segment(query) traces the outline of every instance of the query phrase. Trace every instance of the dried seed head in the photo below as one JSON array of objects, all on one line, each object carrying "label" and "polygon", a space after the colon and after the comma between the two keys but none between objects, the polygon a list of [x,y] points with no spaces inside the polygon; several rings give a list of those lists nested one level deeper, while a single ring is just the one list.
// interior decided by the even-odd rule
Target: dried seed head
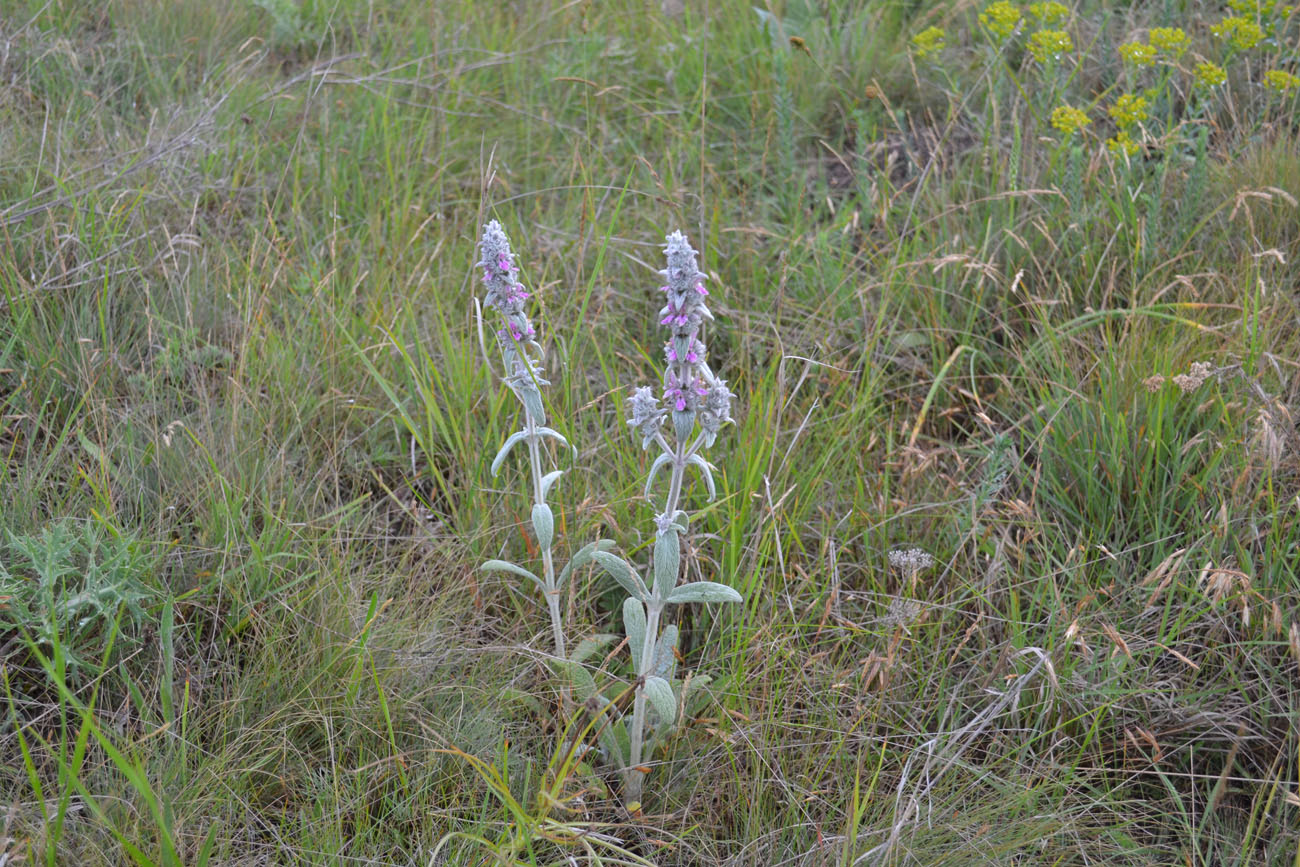
[{"label": "dried seed head", "polygon": [[918,573],[932,567],[936,561],[929,553],[918,547],[906,549],[900,549],[889,551],[888,559],[891,566],[907,573]]},{"label": "dried seed head", "polygon": [[1215,371],[1213,363],[1207,362],[1195,362],[1191,364],[1189,372],[1172,377],[1172,382],[1185,394],[1199,388]]},{"label": "dried seed head", "polygon": [[884,617],[884,623],[893,626],[906,626],[918,619],[922,609],[921,603],[913,599],[893,598]]}]

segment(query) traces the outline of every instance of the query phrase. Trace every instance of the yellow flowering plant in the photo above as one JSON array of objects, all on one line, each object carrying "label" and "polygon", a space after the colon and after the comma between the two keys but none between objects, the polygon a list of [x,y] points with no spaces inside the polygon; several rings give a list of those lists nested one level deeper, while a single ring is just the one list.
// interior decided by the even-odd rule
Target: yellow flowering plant
[{"label": "yellow flowering plant", "polygon": [[942,51],[946,44],[945,38],[946,34],[942,29],[936,26],[931,26],[916,34],[911,40],[918,59],[925,60]]},{"label": "yellow flowering plant", "polygon": [[1147,97],[1139,94],[1122,94],[1107,111],[1121,130],[1126,130],[1149,118]]},{"label": "yellow flowering plant", "polygon": [[1125,63],[1140,69],[1154,65],[1158,51],[1152,46],[1133,41],[1124,43],[1118,46],[1118,52]]},{"label": "yellow flowering plant", "polygon": [[1196,87],[1208,89],[1219,86],[1225,83],[1227,79],[1226,70],[1220,65],[1206,61],[1197,64],[1193,73],[1193,80]]},{"label": "yellow flowering plant", "polygon": [[1022,18],[1021,10],[1016,5],[1005,0],[997,0],[982,11],[979,16],[979,21],[993,36],[995,41],[1000,44],[1012,36],[1018,28]]},{"label": "yellow flowering plant", "polygon": [[1053,110],[1050,119],[1051,125],[1069,137],[1082,130],[1090,124],[1090,120],[1084,111],[1067,105],[1062,105]]},{"label": "yellow flowering plant", "polygon": [[1132,138],[1131,134],[1126,130],[1119,130],[1115,136],[1106,142],[1108,150],[1114,155],[1130,157],[1136,155],[1141,149],[1140,144]]},{"label": "yellow flowering plant", "polygon": [[1190,44],[1190,37],[1182,28],[1174,27],[1158,27],[1151,30],[1149,36],[1150,47],[1173,59],[1177,59],[1186,51]]},{"label": "yellow flowering plant", "polygon": [[1028,50],[1035,60],[1042,64],[1058,62],[1064,55],[1074,50],[1074,46],[1071,37],[1065,31],[1055,30],[1043,30],[1033,33],[1030,37],[1028,43]]},{"label": "yellow flowering plant", "polygon": [[1233,51],[1247,51],[1257,46],[1264,39],[1265,34],[1261,26],[1256,22],[1240,16],[1231,16],[1221,20],[1218,24],[1212,26],[1211,31],[1214,36],[1224,40]]},{"label": "yellow flowering plant", "polygon": [[1268,70],[1264,75],[1264,85],[1270,90],[1276,92],[1283,92],[1300,87],[1300,77],[1286,71],[1278,69]]},{"label": "yellow flowering plant", "polygon": [[1028,5],[1026,11],[1044,26],[1050,26],[1067,20],[1070,14],[1069,8],[1062,3],[1049,0],[1049,2],[1035,2]]}]

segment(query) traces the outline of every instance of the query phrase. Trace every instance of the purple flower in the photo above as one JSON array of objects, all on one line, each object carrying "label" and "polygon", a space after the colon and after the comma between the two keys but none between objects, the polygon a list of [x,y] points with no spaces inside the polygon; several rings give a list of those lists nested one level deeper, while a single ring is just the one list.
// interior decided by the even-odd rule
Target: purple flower
[{"label": "purple flower", "polygon": [[479,245],[481,258],[477,265],[483,269],[483,280],[486,290],[484,300],[486,306],[498,309],[509,317],[516,316],[525,318],[522,304],[530,295],[515,276],[518,271],[508,239],[498,221],[493,220],[485,226]]},{"label": "purple flower", "polygon": [[690,365],[700,364],[704,359],[706,352],[704,344],[697,339],[693,339],[686,345],[684,353],[680,352],[672,340],[664,345],[665,356],[669,363],[685,362]]},{"label": "purple flower", "polygon": [[675,369],[670,369],[667,373],[665,380],[664,401],[672,406],[674,412],[695,412],[700,399],[707,395],[709,391],[702,378],[693,375],[681,379]]}]

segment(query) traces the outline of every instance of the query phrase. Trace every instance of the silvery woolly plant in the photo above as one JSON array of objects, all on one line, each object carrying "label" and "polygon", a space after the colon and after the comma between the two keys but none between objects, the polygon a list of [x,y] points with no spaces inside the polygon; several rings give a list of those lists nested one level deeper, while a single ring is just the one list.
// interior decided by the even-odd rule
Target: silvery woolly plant
[{"label": "silvery woolly plant", "polygon": [[[665,348],[666,363],[661,394],[649,387],[638,388],[628,401],[629,422],[645,450],[655,446],[659,453],[650,466],[645,491],[648,499],[661,472],[668,470],[668,486],[662,509],[656,514],[651,581],[647,584],[633,567],[606,551],[592,555],[630,594],[623,604],[623,618],[636,679],[631,721],[623,719],[606,727],[605,748],[623,762],[624,802],[631,813],[638,814],[644,779],[654,751],[676,724],[679,706],[684,705],[689,687],[674,681],[678,628],[660,624],[667,607],[688,602],[740,602],[741,595],[726,585],[708,581],[680,584],[682,535],[687,532],[688,514],[680,507],[688,469],[698,470],[712,499],[716,494],[711,468],[700,452],[713,444],[722,426],[731,421],[732,393],[708,366],[700,326],[713,318],[706,304],[705,275],[697,267],[697,254],[683,234],[676,232],[666,237],[665,302],[658,321],[670,331]],[[697,678],[687,684],[702,685],[707,679]],[[672,437],[664,435],[666,420]]]},{"label": "silvery woolly plant", "polygon": [[505,324],[495,333],[505,372],[504,381],[521,403],[523,411],[523,428],[510,435],[496,455],[491,466],[492,475],[497,475],[510,451],[521,442],[528,446],[532,494],[531,524],[541,554],[542,576],[512,562],[496,559],[485,561],[481,569],[507,572],[530,579],[542,591],[549,611],[556,656],[562,660],[566,657],[566,644],[560,596],[571,572],[589,561],[592,555],[612,548],[613,542],[601,541],[587,545],[574,556],[557,577],[552,550],[554,539],[554,515],[546,500],[550,489],[563,473],[560,469],[545,471],[541,446],[543,438],[551,438],[568,448],[568,442],[560,433],[545,425],[546,417],[540,387],[550,385],[543,375],[544,353],[524,305],[530,295],[517,278],[518,268],[508,239],[499,222],[494,220],[485,225],[479,244],[481,259],[475,264],[482,269],[485,291],[483,305],[498,310]]}]

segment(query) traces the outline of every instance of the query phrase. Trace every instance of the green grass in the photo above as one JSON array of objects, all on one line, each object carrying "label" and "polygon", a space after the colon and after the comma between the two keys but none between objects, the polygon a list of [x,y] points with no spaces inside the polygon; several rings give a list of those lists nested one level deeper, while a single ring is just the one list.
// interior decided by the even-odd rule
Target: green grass
[{"label": "green grass", "polygon": [[[1089,0],[1070,11],[1076,56],[1055,72],[987,44],[972,5],[774,2],[768,29],[748,3],[692,2],[675,17],[655,3],[46,2],[2,2],[0,176],[0,662],[0,864],[527,864],[651,862],[657,864],[1300,864],[1300,614],[1297,413],[1300,151],[1295,98],[1258,85],[1265,68],[1296,69],[1296,18],[1251,52],[1228,59],[1208,31],[1224,10],[1212,3],[1129,4]],[[623,421],[628,390],[659,375],[656,276],[665,232],[686,231],[712,278],[711,364],[738,395],[737,421],[712,450],[720,498],[691,489],[693,570],[742,591],[744,605],[683,608],[680,671],[713,675],[705,699],[657,756],[640,819],[622,811],[616,770],[568,746],[594,742],[602,720],[566,706],[545,657],[550,630],[533,589],[478,562],[532,556],[518,461],[494,480],[488,466],[519,411],[482,356],[474,313],[474,240],[489,217],[511,233],[551,362],[548,414],[579,454],[551,453],[566,474],[552,495],[561,549],[604,537],[644,565],[654,508],[641,497],[648,460]],[[1158,85],[1157,71],[1123,71],[1113,47],[1153,26],[1186,26],[1195,58],[1225,63],[1231,82],[1205,100],[1175,88],[1157,99],[1143,150],[1128,161],[1106,154],[1107,108],[1121,91]],[[621,632],[621,590],[601,572],[576,576],[569,639]],[[1046,120],[1060,101],[1088,109],[1094,126],[1068,142]],[[888,551],[918,545],[938,561],[913,579],[889,568]],[[932,63],[911,57],[906,40],[937,23],[949,45]],[[1186,393],[1171,381],[1200,360],[1222,372]],[[587,661],[624,678],[626,654]]]}]

